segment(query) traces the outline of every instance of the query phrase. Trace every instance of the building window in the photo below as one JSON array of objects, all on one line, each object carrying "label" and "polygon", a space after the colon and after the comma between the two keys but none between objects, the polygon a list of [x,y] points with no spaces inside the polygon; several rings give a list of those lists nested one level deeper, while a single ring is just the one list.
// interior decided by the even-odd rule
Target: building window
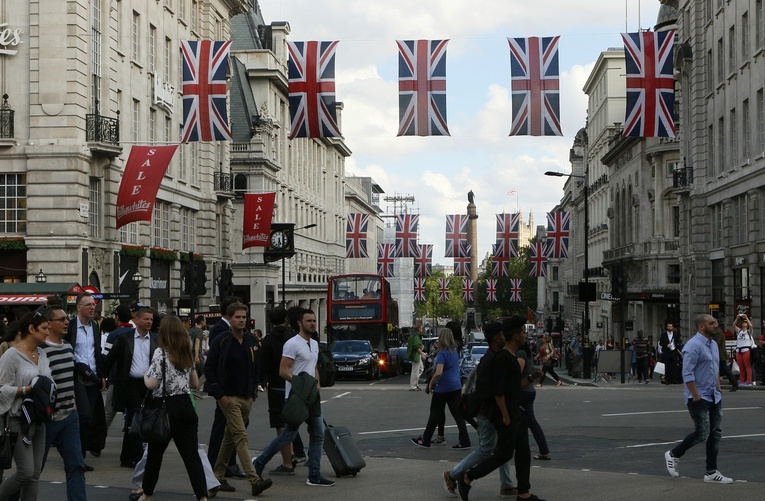
[{"label": "building window", "polygon": [[149,121],[149,137],[148,139],[152,142],[156,142],[156,110],[150,108]]},{"label": "building window", "polygon": [[741,50],[742,64],[746,63],[749,58],[749,29],[748,12],[746,12],[742,15],[741,24]]},{"label": "building window", "polygon": [[552,273],[551,274],[551,280],[555,281],[559,280],[559,267],[557,266],[552,266],[551,269]]},{"label": "building window", "polygon": [[749,100],[745,99],[742,104],[742,130],[743,150],[742,161],[747,164],[750,162],[751,154],[750,138],[751,136],[750,119]]},{"label": "building window", "polygon": [[132,16],[131,44],[131,59],[137,62],[139,58],[140,42],[140,15],[135,11],[133,11]]},{"label": "building window", "polygon": [[198,3],[196,0],[192,0],[191,4],[190,21],[192,31],[198,31],[198,14],[199,16],[198,7]]},{"label": "building window", "polygon": [[178,180],[186,180],[186,154],[187,144],[181,144],[178,149]]},{"label": "building window", "polygon": [[150,25],[149,29],[148,64],[148,72],[155,72],[156,41],[156,29],[154,25]]},{"label": "building window", "polygon": [[171,65],[172,43],[172,39],[165,37],[164,54],[164,58],[163,62],[164,68],[164,81],[169,83],[171,80]]},{"label": "building window", "polygon": [[673,236],[677,238],[680,237],[680,208],[677,206],[672,206],[672,212],[673,220],[672,218],[673,226],[672,230],[673,232]]},{"label": "building window", "polygon": [[733,269],[734,300],[745,300],[750,299],[749,278],[749,273],[747,268]]},{"label": "building window", "polygon": [[765,154],[765,106],[763,89],[760,89],[756,95],[756,101],[758,121],[757,128],[757,132],[759,140],[759,150],[760,154]]},{"label": "building window", "polygon": [[186,1],[187,0],[179,0],[178,5],[178,15],[180,19],[185,19]]},{"label": "building window", "polygon": [[731,217],[732,241],[733,245],[743,244],[748,241],[747,228],[747,222],[748,216],[746,195],[742,195],[732,199],[732,219]]},{"label": "building window", "polygon": [[152,226],[153,224],[153,246],[168,249],[170,248],[170,207],[168,203],[157,201],[155,202]]},{"label": "building window", "polygon": [[667,276],[667,284],[680,284],[681,282],[680,277],[681,279],[680,264],[670,264],[667,268],[668,275]]},{"label": "building window", "polygon": [[720,303],[724,301],[724,282],[725,276],[724,259],[711,260],[712,276],[711,284],[712,286],[712,302]]},{"label": "building window", "polygon": [[181,250],[185,252],[193,252],[197,249],[195,245],[196,239],[195,233],[196,223],[196,212],[190,209],[183,209],[182,212],[181,241]]},{"label": "building window", "polygon": [[707,94],[713,92],[714,88],[714,61],[712,51],[711,49],[707,51],[706,85]]},{"label": "building window", "polygon": [[726,171],[725,162],[726,164],[725,140],[725,123],[724,118],[720,117],[718,121],[719,145],[719,151],[718,156],[719,160],[719,166],[718,173],[722,174]]},{"label": "building window", "polygon": [[100,209],[101,205],[101,180],[98,178],[90,178],[89,187],[89,233],[91,238],[100,238],[102,225],[100,218],[101,213]]},{"label": "building window", "polygon": [[133,142],[138,142],[139,120],[139,114],[140,102],[134,99],[132,105],[132,115],[131,119],[132,123],[131,132]]},{"label": "building window", "polygon": [[27,226],[27,199],[26,174],[0,174],[0,233],[25,233]]},{"label": "building window", "polygon": [[723,240],[723,209],[722,204],[716,204],[711,207],[712,213],[711,244],[713,249],[721,248]]},{"label": "building window", "polygon": [[559,292],[557,291],[553,291],[552,294],[552,311],[555,312],[559,312],[560,308],[559,297]]},{"label": "building window", "polygon": [[94,101],[95,108],[97,108],[100,97],[101,61],[101,11],[100,0],[91,0],[91,77],[92,88],[91,90]]},{"label": "building window", "polygon": [[717,70],[717,83],[720,84],[724,81],[724,45],[723,38],[719,38],[717,44],[718,53]]},{"label": "building window", "polygon": [[737,52],[736,39],[735,26],[731,26],[729,29],[728,38],[728,55],[729,61],[728,70],[729,74],[735,73],[736,69],[736,50]]},{"label": "building window", "polygon": [[710,175],[712,176],[716,175],[717,172],[715,168],[715,151],[714,130],[713,125],[709,125],[707,132],[707,144],[708,150],[706,158]]},{"label": "building window", "polygon": [[712,0],[705,0],[705,22],[710,22],[714,13],[713,11]]},{"label": "building window", "polygon": [[125,244],[132,245],[138,245],[138,222],[132,222],[125,225],[121,226],[119,230],[119,234],[120,242]]},{"label": "building window", "polygon": [[763,0],[756,0],[755,6],[756,38],[756,48],[762,48],[765,44],[765,21],[763,18]]},{"label": "building window", "polygon": [[734,169],[738,167],[738,140],[737,127],[736,112],[735,108],[730,111],[730,136],[731,144],[730,148],[731,152],[731,161],[730,168]]},{"label": "building window", "polygon": [[187,145],[190,149],[190,183],[196,185],[197,183],[198,171],[197,160],[197,141]]}]

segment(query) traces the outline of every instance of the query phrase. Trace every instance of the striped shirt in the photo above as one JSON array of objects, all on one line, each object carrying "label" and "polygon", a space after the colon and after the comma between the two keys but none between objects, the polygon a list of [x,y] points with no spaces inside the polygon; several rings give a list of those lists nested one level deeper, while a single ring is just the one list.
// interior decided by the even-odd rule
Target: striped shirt
[{"label": "striped shirt", "polygon": [[46,341],[41,347],[48,357],[52,378],[56,385],[57,391],[57,395],[54,407],[53,421],[60,421],[69,416],[74,408],[75,401],[74,390],[74,367],[75,357],[73,349],[71,345],[65,341],[61,344],[56,344],[50,341]]}]

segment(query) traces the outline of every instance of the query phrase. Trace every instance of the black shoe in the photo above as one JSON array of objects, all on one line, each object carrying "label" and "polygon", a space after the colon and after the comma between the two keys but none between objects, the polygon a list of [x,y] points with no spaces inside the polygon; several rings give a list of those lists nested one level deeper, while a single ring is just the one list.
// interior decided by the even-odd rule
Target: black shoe
[{"label": "black shoe", "polygon": [[136,461],[121,461],[120,466],[121,467],[125,468],[129,468],[134,469],[136,465]]},{"label": "black shoe", "polygon": [[262,478],[252,483],[251,492],[254,497],[271,487],[273,483],[271,479],[262,479]]},{"label": "black shoe", "polygon": [[516,501],[544,501],[546,500],[540,498],[534,494],[531,494],[529,497],[523,498],[519,496],[516,497]]},{"label": "black shoe", "polygon": [[91,466],[87,464],[84,464],[84,471],[88,472],[93,471],[94,471],[94,467]]},{"label": "black shoe", "polygon": [[733,385],[729,391],[732,392],[734,392],[738,390],[739,389],[739,385],[737,384],[735,385]]},{"label": "black shoe", "polygon": [[220,481],[220,485],[221,484],[218,488],[219,491],[226,492],[234,492],[237,490],[232,486],[224,479]]},{"label": "black shoe", "polygon": [[471,486],[464,482],[464,474],[458,477],[456,481],[457,489],[459,496],[462,501],[468,501],[468,497]]},{"label": "black shoe", "polygon": [[101,455],[101,451],[97,451],[89,450],[90,454],[95,457],[100,457]]},{"label": "black shoe", "polygon": [[[219,487],[215,487],[209,490],[208,491],[208,498],[212,498],[216,497],[217,494],[220,489]],[[135,500],[130,500],[133,501]]]},{"label": "black shoe", "polygon": [[225,475],[223,475],[227,478],[246,478],[246,474],[240,469],[238,465],[233,465],[226,468]]}]

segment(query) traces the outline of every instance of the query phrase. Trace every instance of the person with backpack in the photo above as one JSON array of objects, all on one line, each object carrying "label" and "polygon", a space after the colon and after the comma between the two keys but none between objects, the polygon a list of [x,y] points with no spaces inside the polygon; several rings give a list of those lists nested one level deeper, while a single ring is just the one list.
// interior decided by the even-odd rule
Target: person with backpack
[{"label": "person with backpack", "polygon": [[[505,342],[502,332],[502,324],[498,322],[492,322],[485,325],[483,329],[489,348],[483,356],[466,383],[465,395],[466,399],[469,393],[476,393],[479,401],[476,417],[478,422],[479,444],[477,449],[473,451],[452,469],[443,473],[443,480],[444,488],[452,495],[456,494],[456,479],[461,477],[469,469],[492,455],[497,443],[497,433],[489,414],[490,404],[493,399],[490,390],[491,386],[492,362],[495,354],[504,348]],[[500,482],[500,496],[507,497],[519,494],[510,477],[510,465],[509,461],[499,468]]]},{"label": "person with backpack", "polygon": [[418,385],[418,381],[423,371],[423,365],[422,361],[423,351],[423,346],[421,334],[422,330],[422,326],[418,324],[410,334],[407,341],[407,350],[406,355],[408,360],[412,361],[412,366],[410,378],[410,391],[422,390]]}]

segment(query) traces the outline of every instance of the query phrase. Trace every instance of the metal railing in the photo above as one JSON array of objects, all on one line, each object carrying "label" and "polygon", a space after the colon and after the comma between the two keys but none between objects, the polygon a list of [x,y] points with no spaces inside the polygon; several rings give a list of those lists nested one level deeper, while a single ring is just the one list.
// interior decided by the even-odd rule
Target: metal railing
[{"label": "metal railing", "polygon": [[674,170],[673,173],[673,188],[690,188],[693,182],[693,169],[690,165],[682,168]]},{"label": "metal railing", "polygon": [[[86,114],[86,141],[91,142],[110,143],[108,144],[119,145],[119,118],[104,117],[98,114]],[[119,111],[117,113],[119,117]]]},{"label": "metal railing", "polygon": [[231,173],[215,172],[214,175],[214,191],[221,192],[233,192],[232,175]]},{"label": "metal railing", "polygon": [[14,137],[14,118],[15,112],[10,107],[8,103],[8,95],[4,94],[2,103],[0,106],[0,138],[5,139],[9,139]]}]

